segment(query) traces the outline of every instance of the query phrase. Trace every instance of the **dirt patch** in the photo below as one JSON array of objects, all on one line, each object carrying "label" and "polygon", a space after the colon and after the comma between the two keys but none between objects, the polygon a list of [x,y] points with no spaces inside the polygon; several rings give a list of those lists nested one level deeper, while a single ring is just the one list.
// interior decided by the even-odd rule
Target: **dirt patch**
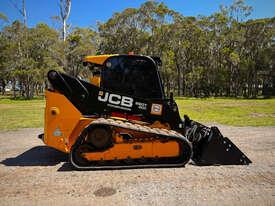
[{"label": "dirt patch", "polygon": [[229,137],[253,162],[250,166],[207,166],[201,167],[189,164],[182,168],[168,168],[121,170],[83,171],[74,171],[68,162],[67,155],[45,146],[36,136],[41,133],[44,129],[25,129],[9,132],[0,132],[0,205],[72,205],[95,205],[99,206],[114,205],[176,205],[248,205],[275,205],[275,127],[233,127],[218,125],[224,135]]},{"label": "dirt patch", "polygon": [[94,192],[94,195],[100,197],[105,197],[114,195],[116,192],[116,190],[112,188],[108,187],[104,187],[99,189]]},{"label": "dirt patch", "polygon": [[15,107],[13,105],[7,104],[0,104],[0,109],[3,110],[8,109],[12,109]]}]

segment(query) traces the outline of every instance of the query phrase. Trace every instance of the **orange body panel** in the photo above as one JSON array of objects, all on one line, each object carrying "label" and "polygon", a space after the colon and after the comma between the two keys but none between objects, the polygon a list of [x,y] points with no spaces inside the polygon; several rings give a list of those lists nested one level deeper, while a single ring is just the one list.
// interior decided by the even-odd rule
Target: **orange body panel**
[{"label": "orange body panel", "polygon": [[[59,93],[50,91],[46,91],[45,127],[44,128],[44,143],[49,146],[66,153],[70,152],[71,148],[84,128],[88,126],[96,118],[84,117],[80,113],[65,96]],[[84,156],[90,160],[101,160],[126,159],[129,157],[134,159],[143,157],[147,158],[164,157],[175,157],[179,156],[180,150],[179,144],[175,141],[162,142],[159,140],[146,141],[128,142],[124,142],[123,138],[121,138],[119,134],[129,132],[127,129],[117,128],[113,130],[114,143],[115,142],[114,146],[107,150],[101,152],[85,153]],[[151,136],[148,134],[130,131],[130,134],[135,136],[137,138],[147,138]],[[157,122],[151,126],[160,128],[163,127],[168,129],[167,126]]]},{"label": "orange body panel", "polygon": [[78,137],[85,127],[89,125],[94,119],[90,118],[80,118],[77,124],[71,134],[69,138],[68,148],[70,149],[73,145],[77,139]]},{"label": "orange body panel", "polygon": [[154,141],[152,142],[128,143],[115,144],[114,147],[113,147],[106,151],[102,152],[84,153],[84,157],[88,159],[89,160],[111,160],[118,159],[118,160],[130,158],[134,159],[143,158],[167,157],[175,157],[179,156],[180,150],[179,145],[176,141],[162,142],[158,141]]},{"label": "orange body panel", "polygon": [[90,78],[90,80],[91,84],[96,85],[94,86],[100,87],[101,77],[98,75],[96,75]]},{"label": "orange body panel", "polygon": [[69,152],[69,138],[73,130],[78,123],[81,117],[81,113],[75,108],[65,96],[56,92],[52,92],[47,90],[45,95],[46,95],[45,123],[44,132],[44,140],[43,138],[45,144],[52,147],[64,152]]}]

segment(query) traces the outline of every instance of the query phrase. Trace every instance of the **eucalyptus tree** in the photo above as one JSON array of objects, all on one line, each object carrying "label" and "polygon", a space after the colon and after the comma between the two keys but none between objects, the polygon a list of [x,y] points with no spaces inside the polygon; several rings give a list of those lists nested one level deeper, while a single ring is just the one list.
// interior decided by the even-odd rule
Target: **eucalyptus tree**
[{"label": "eucalyptus tree", "polygon": [[96,45],[98,44],[97,35],[95,31],[89,28],[75,28],[72,33],[69,34],[67,39],[66,42],[66,48],[65,52],[66,56],[66,62],[67,60],[69,66],[64,70],[73,76],[77,76],[80,75],[82,71],[84,73],[85,68],[82,66],[82,62],[83,58],[87,55],[91,55],[96,54]]},{"label": "eucalyptus tree", "polygon": [[71,6],[71,0],[60,0],[59,6],[60,10],[60,17],[62,21],[62,38],[64,42],[66,40],[67,30],[67,20],[70,14]]},{"label": "eucalyptus tree", "polygon": [[[154,1],[147,1],[138,8],[129,8],[119,13],[115,13],[108,21],[98,24],[98,30],[87,28],[75,28],[68,34],[66,22],[70,12],[71,1],[60,0],[61,15],[58,19],[63,20],[62,39],[59,38],[59,32],[45,24],[39,24],[32,28],[28,28],[18,21],[14,22],[7,26],[3,27],[0,33],[0,83],[3,91],[8,81],[13,82],[14,96],[18,95],[14,89],[19,85],[21,95],[30,98],[45,86],[44,77],[49,69],[62,70],[74,76],[87,77],[87,71],[81,65],[83,56],[101,53],[127,53],[131,51],[137,54],[141,54],[161,57],[163,61],[160,71],[166,92],[177,92],[178,96],[184,95],[189,96],[236,96],[255,97],[260,94],[268,95],[275,91],[274,87],[275,83],[274,58],[275,54],[274,37],[274,18],[247,20],[252,9],[245,4],[243,0],[235,0],[231,6],[221,8],[221,10],[209,16],[186,17],[168,8],[165,4]],[[5,16],[0,15],[1,22],[6,22]]]}]

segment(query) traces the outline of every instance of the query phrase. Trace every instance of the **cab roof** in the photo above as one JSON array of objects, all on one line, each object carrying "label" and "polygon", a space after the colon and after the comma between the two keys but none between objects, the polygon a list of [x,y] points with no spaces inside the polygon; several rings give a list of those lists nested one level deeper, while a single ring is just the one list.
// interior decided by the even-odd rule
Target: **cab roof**
[{"label": "cab roof", "polygon": [[107,54],[109,55],[104,55],[88,56],[84,57],[83,61],[86,62],[90,62],[90,63],[102,65],[105,61],[107,59],[110,57],[114,56],[118,56],[118,54]]},{"label": "cab roof", "polygon": [[[103,64],[106,60],[107,59],[110,57],[115,56],[120,56],[120,54],[105,54],[107,55],[102,55],[88,56],[84,57],[83,62],[88,62],[93,64],[102,65],[103,65]],[[156,56],[147,56],[151,58],[152,58],[155,63],[159,66],[163,65],[162,64],[162,62],[160,58]],[[144,55],[140,55],[128,54],[130,56],[142,56]]]}]

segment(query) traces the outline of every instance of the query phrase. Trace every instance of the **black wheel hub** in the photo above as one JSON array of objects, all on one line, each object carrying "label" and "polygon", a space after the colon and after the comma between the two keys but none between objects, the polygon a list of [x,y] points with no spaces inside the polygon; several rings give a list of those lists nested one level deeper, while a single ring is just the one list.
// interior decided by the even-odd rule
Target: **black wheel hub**
[{"label": "black wheel hub", "polygon": [[90,144],[97,149],[105,149],[111,146],[112,144],[112,133],[110,129],[111,128],[103,127],[96,127],[89,131],[88,133],[86,141]]}]

